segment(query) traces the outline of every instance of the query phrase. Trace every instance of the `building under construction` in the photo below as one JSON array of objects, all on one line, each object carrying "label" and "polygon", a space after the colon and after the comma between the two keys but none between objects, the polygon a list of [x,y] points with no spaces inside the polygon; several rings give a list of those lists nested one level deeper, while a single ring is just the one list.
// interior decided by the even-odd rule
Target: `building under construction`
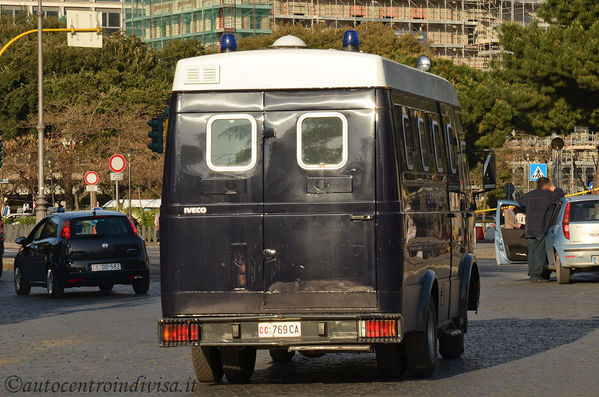
[{"label": "building under construction", "polygon": [[542,0],[123,0],[125,30],[159,46],[170,39],[194,37],[214,46],[225,31],[244,36],[269,33],[280,24],[299,24],[308,28],[321,24],[342,29],[354,27],[362,23],[375,21],[390,24],[398,35],[412,34],[425,44],[435,49],[438,55],[479,68],[488,67],[489,61],[499,56],[500,52],[498,38],[500,25],[505,22],[528,24],[536,19],[536,12]]},{"label": "building under construction", "polygon": [[168,40],[194,38],[202,41],[212,48],[216,48],[223,33],[227,32],[234,33],[239,37],[272,33],[272,0],[123,0],[123,10],[125,31],[130,34],[135,34],[159,49]]}]

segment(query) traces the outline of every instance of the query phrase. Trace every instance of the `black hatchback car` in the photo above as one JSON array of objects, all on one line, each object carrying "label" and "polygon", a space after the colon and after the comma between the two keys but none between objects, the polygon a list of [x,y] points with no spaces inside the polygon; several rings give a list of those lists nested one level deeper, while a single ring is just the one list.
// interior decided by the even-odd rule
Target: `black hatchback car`
[{"label": "black hatchback car", "polygon": [[145,294],[149,288],[150,277],[149,262],[143,238],[139,235],[133,222],[120,212],[103,211],[81,211],[52,214],[37,224],[28,237],[18,237],[15,242],[22,246],[15,258],[14,269],[14,281],[16,293],[20,295],[28,295],[32,286],[46,287],[49,295],[54,298],[60,297],[66,287],[98,286],[103,291],[110,291],[114,284],[130,284],[137,294]]}]

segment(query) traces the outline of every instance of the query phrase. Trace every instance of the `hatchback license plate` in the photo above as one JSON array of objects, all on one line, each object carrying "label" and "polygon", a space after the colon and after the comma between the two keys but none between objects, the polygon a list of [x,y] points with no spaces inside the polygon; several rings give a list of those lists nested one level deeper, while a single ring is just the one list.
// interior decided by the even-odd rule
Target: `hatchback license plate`
[{"label": "hatchback license plate", "polygon": [[94,271],[114,271],[121,270],[121,264],[119,263],[106,263],[104,264],[92,264],[91,266],[91,270]]},{"label": "hatchback license plate", "polygon": [[262,338],[266,338],[271,337],[271,338],[282,337],[301,337],[301,322],[271,322],[267,323],[258,323],[258,336]]}]

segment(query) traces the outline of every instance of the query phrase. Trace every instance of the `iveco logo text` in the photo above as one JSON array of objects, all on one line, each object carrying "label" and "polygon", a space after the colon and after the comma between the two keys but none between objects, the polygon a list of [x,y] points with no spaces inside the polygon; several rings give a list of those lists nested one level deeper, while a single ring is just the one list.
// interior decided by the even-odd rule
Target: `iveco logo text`
[{"label": "iveco logo text", "polygon": [[207,211],[206,207],[185,207],[183,212],[185,213],[183,214],[206,214],[207,212]]}]

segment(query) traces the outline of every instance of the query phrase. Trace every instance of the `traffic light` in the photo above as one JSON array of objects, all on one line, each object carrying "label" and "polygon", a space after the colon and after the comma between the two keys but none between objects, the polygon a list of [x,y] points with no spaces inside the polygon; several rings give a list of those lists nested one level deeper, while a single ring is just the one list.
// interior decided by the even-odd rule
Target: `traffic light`
[{"label": "traffic light", "polygon": [[151,127],[151,131],[148,133],[148,137],[150,137],[151,141],[148,145],[149,149],[156,153],[163,153],[163,118],[159,116],[151,119],[146,124]]}]

